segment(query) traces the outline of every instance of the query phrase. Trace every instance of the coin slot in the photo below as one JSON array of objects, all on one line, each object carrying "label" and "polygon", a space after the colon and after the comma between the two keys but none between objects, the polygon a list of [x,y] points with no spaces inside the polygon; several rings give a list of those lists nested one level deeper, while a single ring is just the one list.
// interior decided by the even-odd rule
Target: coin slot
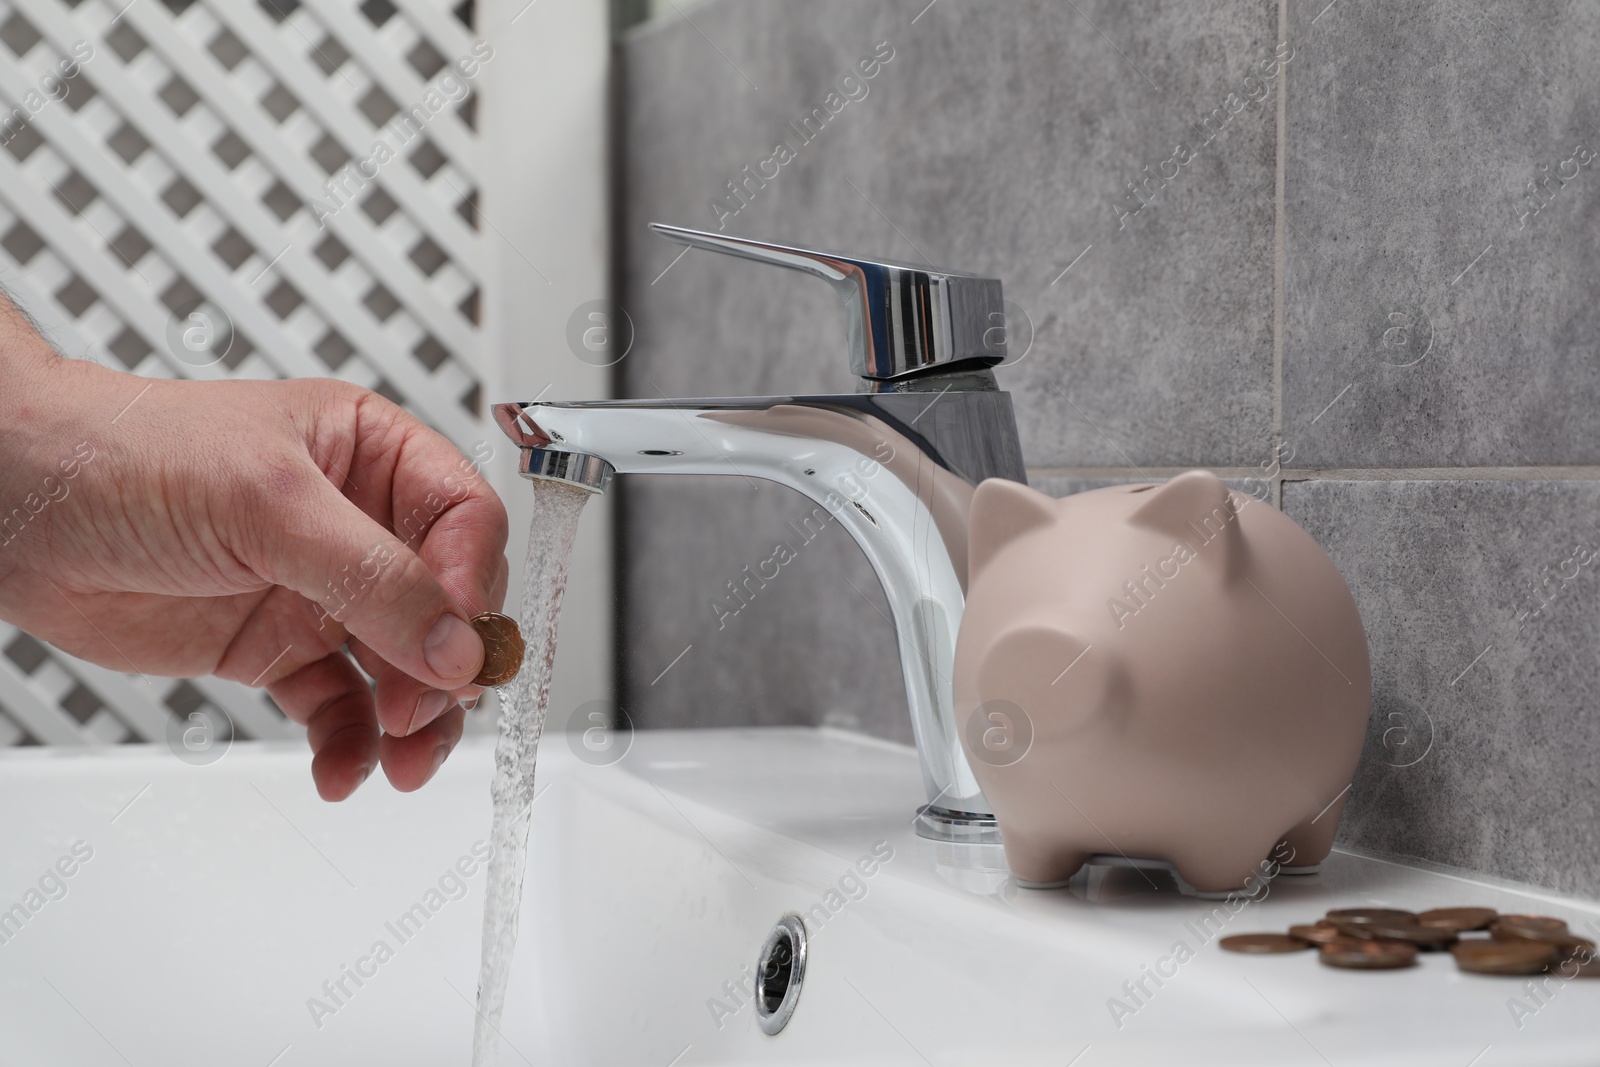
[{"label": "coin slot", "polygon": [[851,503],[874,527],[878,526],[877,521],[870,511],[858,502],[852,500]]}]

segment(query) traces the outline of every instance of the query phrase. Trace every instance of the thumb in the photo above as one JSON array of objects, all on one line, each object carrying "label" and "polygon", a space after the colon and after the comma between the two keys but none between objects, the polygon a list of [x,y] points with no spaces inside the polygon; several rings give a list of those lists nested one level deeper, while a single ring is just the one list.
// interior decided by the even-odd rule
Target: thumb
[{"label": "thumb", "polygon": [[[319,471],[312,470],[299,490],[271,499],[258,511],[254,558],[245,560],[262,579],[289,588],[317,604],[319,626],[339,625],[389,663],[428,686],[447,691],[467,686],[483,665],[484,648],[463,607],[450,596],[419,556],[335,489]],[[285,496],[296,503],[285,508]]]}]

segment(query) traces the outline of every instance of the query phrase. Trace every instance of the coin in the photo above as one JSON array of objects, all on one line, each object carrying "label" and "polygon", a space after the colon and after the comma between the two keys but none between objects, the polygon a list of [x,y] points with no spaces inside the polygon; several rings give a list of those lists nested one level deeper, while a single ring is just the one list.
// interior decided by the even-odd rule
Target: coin
[{"label": "coin", "polygon": [[471,621],[484,646],[484,664],[472,683],[481,686],[498,686],[510,681],[519,672],[524,654],[524,642],[516,622],[508,616],[493,612],[485,612],[474,617]]},{"label": "coin", "polygon": [[1416,946],[1404,942],[1385,940],[1362,940],[1351,938],[1339,938],[1322,945],[1318,953],[1320,962],[1331,967],[1346,969],[1393,969],[1409,966],[1414,962],[1417,952]]},{"label": "coin", "polygon": [[1454,931],[1425,927],[1415,923],[1391,921],[1355,922],[1345,919],[1324,920],[1334,928],[1338,936],[1358,940],[1385,940],[1406,942],[1426,950],[1434,950],[1446,947],[1458,938]]},{"label": "coin", "polygon": [[1569,934],[1564,939],[1547,942],[1555,945],[1563,954],[1563,958],[1574,956],[1579,956],[1586,960],[1595,959],[1597,952],[1597,946],[1593,940],[1575,935]]},{"label": "coin", "polygon": [[[1593,944],[1586,939],[1572,933],[1562,920],[1534,923],[1526,921],[1529,917],[1502,917],[1488,927],[1491,937],[1498,939],[1521,939],[1537,941],[1558,945]],[[1518,919],[1523,921],[1507,921],[1511,919]]]},{"label": "coin", "polygon": [[1451,950],[1461,971],[1472,973],[1506,975],[1536,974],[1557,959],[1560,952],[1555,946],[1532,940],[1474,940],[1458,942]]},{"label": "coin", "polygon": [[1501,915],[1490,927],[1492,934],[1499,928],[1507,935],[1523,936],[1541,940],[1567,934],[1569,924],[1558,918],[1545,916],[1516,914],[1518,915]]},{"label": "coin", "polygon": [[1567,956],[1576,956],[1586,963],[1597,958],[1597,947],[1595,942],[1590,939],[1572,935],[1568,940],[1558,945]]},{"label": "coin", "polygon": [[1320,921],[1316,923],[1291,926],[1288,932],[1290,936],[1317,945],[1324,944],[1339,937],[1343,936],[1338,927],[1324,921]]},{"label": "coin", "polygon": [[1581,954],[1586,958],[1593,958],[1596,953],[1596,944],[1592,940],[1573,934],[1563,925],[1559,930],[1546,926],[1523,926],[1497,922],[1489,928],[1493,939],[1501,941],[1524,940],[1553,946],[1560,951],[1562,959]]},{"label": "coin", "polygon": [[1453,931],[1413,923],[1395,922],[1351,923],[1344,922],[1336,924],[1337,928],[1363,940],[1389,940],[1405,942],[1426,950],[1444,949],[1457,940],[1457,934]]},{"label": "coin", "polygon": [[1375,930],[1376,924],[1356,920],[1340,919],[1326,919],[1322,921],[1332,927],[1339,938],[1362,940],[1376,940],[1381,936]]},{"label": "coin", "polygon": [[1421,925],[1460,932],[1485,929],[1500,917],[1494,909],[1482,907],[1448,907],[1428,910],[1418,914],[1416,921]]},{"label": "coin", "polygon": [[1310,947],[1309,943],[1289,935],[1270,933],[1257,933],[1228,936],[1220,940],[1219,946],[1227,951],[1252,954],[1272,954],[1302,951]]},{"label": "coin", "polygon": [[1415,922],[1417,916],[1409,911],[1385,908],[1347,908],[1328,911],[1326,918],[1330,920],[1343,920],[1349,922]]},{"label": "coin", "polygon": [[1591,959],[1586,961],[1569,958],[1549,966],[1552,973],[1564,979],[1583,978],[1600,978],[1600,961]]}]

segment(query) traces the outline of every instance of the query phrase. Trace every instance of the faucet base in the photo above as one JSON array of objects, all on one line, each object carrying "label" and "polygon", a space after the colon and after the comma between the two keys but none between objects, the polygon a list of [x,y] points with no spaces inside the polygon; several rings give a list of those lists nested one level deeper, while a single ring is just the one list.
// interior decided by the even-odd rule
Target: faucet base
[{"label": "faucet base", "polygon": [[929,804],[919,808],[913,824],[918,836],[940,842],[994,845],[1002,843],[998,823],[993,815],[956,811]]}]

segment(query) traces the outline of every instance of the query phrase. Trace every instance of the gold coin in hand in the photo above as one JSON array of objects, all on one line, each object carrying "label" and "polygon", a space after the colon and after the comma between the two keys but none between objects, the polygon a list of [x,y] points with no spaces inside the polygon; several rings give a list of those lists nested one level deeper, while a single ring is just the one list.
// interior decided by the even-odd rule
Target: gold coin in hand
[{"label": "gold coin in hand", "polygon": [[500,686],[512,680],[520,670],[524,654],[524,642],[517,623],[505,614],[486,612],[474,617],[471,621],[483,644],[485,653],[483,666],[473,681],[476,686]]}]

